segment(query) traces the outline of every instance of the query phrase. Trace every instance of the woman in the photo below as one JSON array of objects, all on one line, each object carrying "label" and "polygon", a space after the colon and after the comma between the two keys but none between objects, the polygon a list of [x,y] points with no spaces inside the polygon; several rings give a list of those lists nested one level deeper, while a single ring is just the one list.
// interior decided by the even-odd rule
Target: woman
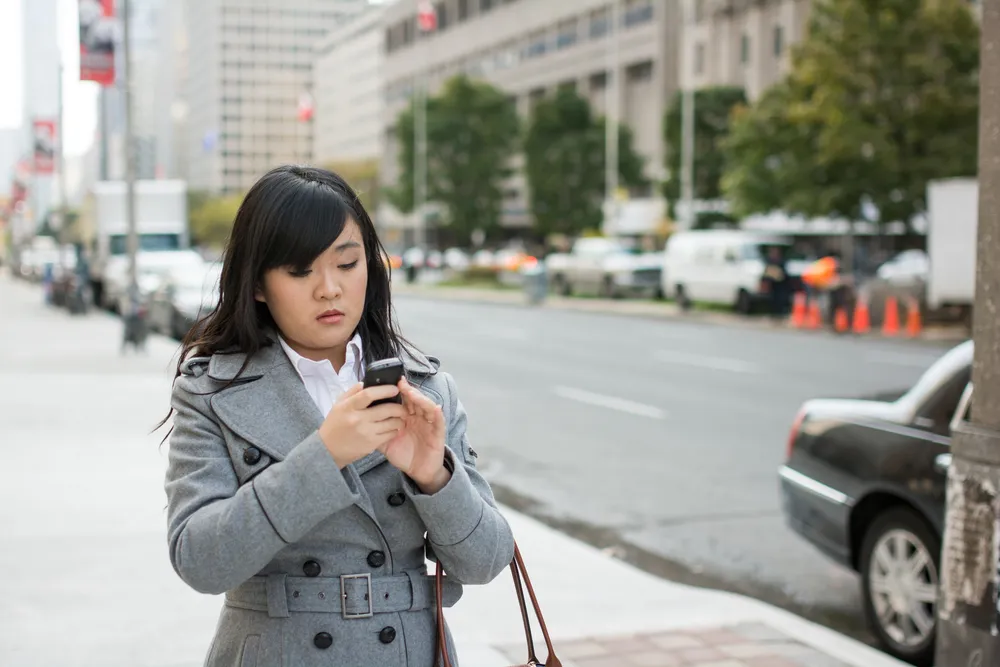
[{"label": "woman", "polygon": [[[173,567],[185,582],[199,592],[226,596],[206,664],[211,667],[302,667],[324,665],[429,667],[437,661],[433,577],[427,575],[425,554],[439,561],[449,575],[443,603],[451,606],[461,596],[461,584],[487,584],[511,562],[513,536],[476,464],[466,434],[466,417],[451,377],[406,343],[394,325],[384,252],[368,214],[349,185],[335,174],[319,169],[286,166],[272,170],[250,189],[240,207],[223,260],[218,308],[186,337],[173,390],[167,491],[169,552]],[[407,376],[396,386],[360,387],[365,364],[395,355],[403,358]],[[400,395],[403,402],[370,403]]]}]

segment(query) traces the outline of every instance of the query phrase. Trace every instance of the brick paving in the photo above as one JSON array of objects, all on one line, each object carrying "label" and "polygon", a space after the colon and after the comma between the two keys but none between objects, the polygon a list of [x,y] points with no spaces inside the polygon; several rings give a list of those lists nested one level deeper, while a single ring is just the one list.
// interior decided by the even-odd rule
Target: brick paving
[{"label": "brick paving", "polygon": [[[599,637],[570,641],[554,642],[557,654],[565,667],[849,667],[848,665],[790,637],[768,625],[761,623],[751,623],[725,627],[638,634],[612,637]],[[522,644],[498,648],[514,665],[525,661],[525,648]],[[543,660],[546,654],[544,644],[537,648],[538,657]]]}]

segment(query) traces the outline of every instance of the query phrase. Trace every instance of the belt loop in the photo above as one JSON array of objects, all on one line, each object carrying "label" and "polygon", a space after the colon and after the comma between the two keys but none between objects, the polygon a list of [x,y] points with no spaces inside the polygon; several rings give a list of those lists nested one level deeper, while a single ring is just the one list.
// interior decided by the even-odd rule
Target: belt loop
[{"label": "belt loop", "polygon": [[432,606],[433,600],[430,585],[429,577],[421,570],[405,570],[404,573],[409,580],[411,591],[411,605],[409,611],[416,611],[426,609]]},{"label": "belt loop", "polygon": [[274,573],[267,576],[266,585],[267,611],[270,618],[290,618],[286,588],[286,574],[282,573]]}]

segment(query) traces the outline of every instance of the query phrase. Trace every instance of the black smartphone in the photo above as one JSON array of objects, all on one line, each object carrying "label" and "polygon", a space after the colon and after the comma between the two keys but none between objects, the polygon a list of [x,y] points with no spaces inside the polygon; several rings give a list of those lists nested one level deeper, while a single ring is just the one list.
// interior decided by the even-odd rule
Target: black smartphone
[{"label": "black smartphone", "polygon": [[[383,385],[397,385],[404,375],[404,368],[402,360],[398,358],[388,358],[370,363],[367,367],[363,386],[366,388]],[[402,403],[401,393],[393,397],[372,402],[369,407],[389,402]]]}]

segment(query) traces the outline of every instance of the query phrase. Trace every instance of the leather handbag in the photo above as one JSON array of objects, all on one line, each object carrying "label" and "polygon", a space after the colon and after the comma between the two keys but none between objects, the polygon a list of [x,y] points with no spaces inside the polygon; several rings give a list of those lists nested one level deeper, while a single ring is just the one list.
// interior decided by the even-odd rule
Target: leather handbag
[{"label": "leather handbag", "polygon": [[[517,667],[562,667],[562,663],[557,657],[538,602],[518,547],[515,542],[514,556],[510,567],[521,612],[527,645],[527,662]],[[445,617],[442,603],[444,574],[441,564],[437,563],[435,572],[437,627],[437,651],[441,667],[453,667],[447,652]],[[543,635],[548,656],[544,662],[538,660],[535,651],[529,615],[524,592],[525,586]]]}]

